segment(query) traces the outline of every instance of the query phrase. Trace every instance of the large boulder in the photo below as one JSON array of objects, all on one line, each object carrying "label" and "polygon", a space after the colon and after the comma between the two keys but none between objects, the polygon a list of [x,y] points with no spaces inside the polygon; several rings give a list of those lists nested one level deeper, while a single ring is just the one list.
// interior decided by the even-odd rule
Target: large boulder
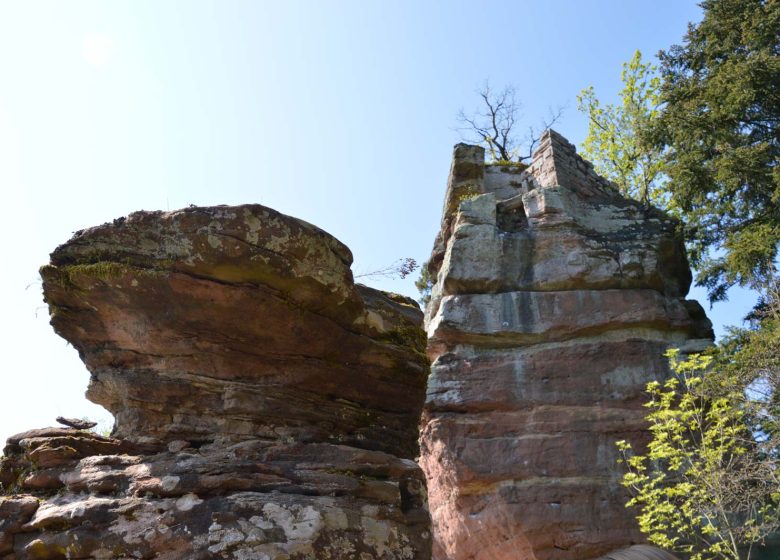
[{"label": "large boulder", "polygon": [[421,312],[414,301],[353,283],[349,248],[319,228],[259,205],[233,207],[193,207],[174,212],[140,212],[79,233],[55,251],[41,273],[53,329],[75,347],[92,375],[86,397],[113,412],[116,422],[110,438],[67,427],[33,430],[10,438],[0,465],[0,480],[7,497],[0,497],[0,553],[22,558],[203,558],[428,560],[431,540],[423,474],[416,463],[418,427],[428,372]]},{"label": "large boulder", "polygon": [[432,372],[423,419],[421,463],[426,473],[434,532],[434,556],[440,560],[585,560],[643,540],[631,513],[625,509],[626,495],[621,487],[616,440],[625,439],[640,447],[647,441],[642,400],[647,381],[664,379],[669,373],[663,353],[670,346],[693,352],[711,345],[712,327],[698,303],[684,299],[692,279],[676,222],[659,211],[624,198],[556,132],[546,132],[530,167],[486,165],[481,147],[456,145],[441,227],[429,265],[436,282],[425,315]]}]

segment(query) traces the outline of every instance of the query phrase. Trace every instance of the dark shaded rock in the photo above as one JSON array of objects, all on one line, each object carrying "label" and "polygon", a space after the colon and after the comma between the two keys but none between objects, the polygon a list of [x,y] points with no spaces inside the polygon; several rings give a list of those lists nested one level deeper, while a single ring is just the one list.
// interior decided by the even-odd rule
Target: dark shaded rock
[{"label": "dark shaded rock", "polygon": [[71,427],[76,429],[85,430],[90,429],[96,426],[97,422],[87,420],[72,418],[67,418],[59,416],[56,419],[57,422],[66,426]]},{"label": "dark shaded rock", "polygon": [[0,496],[0,556],[12,553],[14,546],[14,535],[21,531],[22,527],[28,522],[39,506],[39,501],[35,497],[28,495],[16,495],[18,496],[6,497]]},{"label": "dark shaded rock", "polygon": [[600,560],[676,560],[676,557],[664,551],[648,545],[637,545],[625,549],[613,552],[599,559]]}]

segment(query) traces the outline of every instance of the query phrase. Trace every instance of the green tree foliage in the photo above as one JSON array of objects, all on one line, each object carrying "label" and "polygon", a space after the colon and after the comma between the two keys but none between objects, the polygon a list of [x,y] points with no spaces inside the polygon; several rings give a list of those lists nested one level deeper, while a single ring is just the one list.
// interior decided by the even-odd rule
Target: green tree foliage
[{"label": "green tree foliage", "polygon": [[667,146],[667,172],[673,202],[684,214],[693,263],[699,272],[697,282],[708,289],[711,302],[724,299],[728,288],[736,284],[760,288],[774,275],[780,232],[780,136],[777,127],[780,116],[780,3],[776,0],[703,0],[704,17],[700,23],[689,27],[683,43],[659,54],[663,81],[660,100],[665,105],[648,137],[658,146]]},{"label": "green tree foliage", "polygon": [[422,264],[419,277],[415,282],[416,287],[420,293],[421,297],[418,301],[425,308],[430,300],[432,288],[433,288],[434,280],[429,269],[429,262],[427,261]]},{"label": "green tree foliage", "polygon": [[753,414],[751,401],[742,390],[743,386],[729,371],[720,371],[713,377],[704,375],[712,363],[712,356],[695,355],[683,361],[673,349],[667,354],[675,375],[664,383],[652,382],[647,386],[650,430],[653,437],[645,454],[633,454],[630,444],[618,442],[629,468],[622,483],[635,492],[628,505],[639,508],[638,520],[640,527],[654,544],[678,552],[691,554],[692,560],[719,559],[740,560],[740,552],[750,558],[753,546],[780,526],[777,463],[775,458],[764,453],[749,428],[747,417]]},{"label": "green tree foliage", "polygon": [[780,294],[776,267],[780,237],[780,135],[776,129],[780,115],[780,0],[702,0],[703,21],[689,27],[683,43],[659,54],[661,69],[660,113],[637,127],[641,145],[663,150],[665,183],[673,210],[683,219],[686,237],[699,284],[707,288],[711,302],[725,299],[728,288],[737,284],[754,288],[761,294],[748,328],[734,330],[710,357],[695,356],[685,361],[671,355],[674,379],[648,386],[652,440],[645,454],[636,455],[623,443],[629,471],[623,482],[636,492],[630,503],[639,508],[639,524],[655,544],[691,554],[694,559],[749,559],[753,545],[780,525],[780,389]]},{"label": "green tree foliage", "polygon": [[763,451],[768,455],[780,457],[780,284],[775,284],[766,292],[750,317],[750,328],[731,329],[729,335],[721,344],[722,365],[745,390],[754,404],[750,418],[752,432],[760,434]]},{"label": "green tree foliage", "polygon": [[664,165],[661,147],[651,145],[644,141],[641,133],[658,116],[660,87],[660,80],[655,66],[643,62],[641,52],[637,50],[629,62],[624,63],[621,77],[623,84],[618,105],[600,103],[592,86],[585,89],[577,97],[579,110],[588,115],[589,121],[588,134],[582,146],[583,156],[592,162],[596,171],[616,184],[624,195],[646,203],[668,209],[670,199],[664,187]]}]

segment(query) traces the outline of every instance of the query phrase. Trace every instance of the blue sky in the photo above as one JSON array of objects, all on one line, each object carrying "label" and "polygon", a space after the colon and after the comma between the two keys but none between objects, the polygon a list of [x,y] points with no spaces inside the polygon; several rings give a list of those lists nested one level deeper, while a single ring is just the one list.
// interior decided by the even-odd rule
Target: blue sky
[{"label": "blue sky", "polygon": [[[0,0],[0,192],[4,207],[5,263],[0,280],[3,367],[0,439],[23,429],[50,425],[56,415],[88,416],[110,425],[110,415],[82,398],[89,376],[74,350],[51,331],[36,272],[51,251],[76,231],[138,210],[173,209],[189,205],[260,203],[314,223],[344,241],[354,252],[356,274],[377,269],[405,256],[425,261],[437,230],[452,146],[461,139],[455,129],[457,111],[478,108],[475,91],[487,78],[496,87],[515,84],[528,124],[538,124],[550,107],[567,107],[556,129],[576,144],[584,139],[588,123],[576,108],[576,93],[592,84],[601,100],[612,101],[620,87],[620,66],[639,48],[648,56],[681,40],[688,22],[701,18],[696,3],[684,0],[631,1],[627,0],[489,1],[172,1],[52,2]],[[718,327],[738,322],[752,300],[737,293],[729,303],[718,305],[709,313]],[[375,286],[415,296],[413,279],[373,282]]]}]

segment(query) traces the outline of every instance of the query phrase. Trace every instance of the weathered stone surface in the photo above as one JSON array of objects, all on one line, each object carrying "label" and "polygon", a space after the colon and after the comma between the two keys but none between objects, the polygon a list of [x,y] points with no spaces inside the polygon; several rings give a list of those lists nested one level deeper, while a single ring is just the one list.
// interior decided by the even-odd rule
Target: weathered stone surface
[{"label": "weathered stone surface", "polygon": [[40,502],[32,497],[0,498],[0,548],[4,552],[15,550],[19,558],[76,557],[115,558],[119,557],[168,558],[351,558],[416,559],[429,557],[430,539],[424,480],[416,463],[380,452],[329,444],[279,444],[250,440],[225,447],[214,445],[152,455],[94,455],[83,458],[76,465],[56,471],[64,490]]},{"label": "weathered stone surface", "polygon": [[236,439],[258,437],[334,442],[384,450],[405,457],[415,457],[419,400],[407,396],[422,392],[425,382],[424,338],[418,335],[415,302],[352,284],[349,249],[318,228],[258,205],[237,207],[193,208],[171,213],[135,213],[125,219],[80,232],[52,254],[52,264],[42,268],[46,300],[51,307],[53,328],[77,348],[92,374],[88,397],[109,409],[116,417],[116,436],[135,441],[165,441],[181,439],[203,442],[219,437]]},{"label": "weathered stone surface", "polygon": [[600,560],[677,560],[676,557],[662,550],[646,545],[636,545],[626,549],[613,552],[599,559]]},{"label": "weathered stone surface", "polygon": [[551,131],[545,135],[530,167],[485,166],[480,148],[456,145],[441,227],[430,262],[436,281],[426,315],[429,355],[433,361],[423,422],[421,463],[426,473],[435,535],[434,556],[440,560],[585,560],[643,540],[631,515],[625,510],[615,440],[626,439],[640,446],[646,439],[642,394],[647,381],[664,379],[669,374],[663,352],[671,346],[694,352],[711,344],[711,325],[697,302],[683,300],[692,279],[674,221],[660,212],[620,197],[563,138]]},{"label": "weathered stone surface", "polygon": [[6,497],[0,496],[0,555],[6,555],[13,553],[14,543],[14,534],[18,533],[32,516],[38,507],[39,503],[35,497],[28,495],[17,495],[19,496]]},{"label": "weathered stone surface", "polygon": [[0,500],[0,554],[20,558],[171,558],[423,560],[430,558],[431,538],[424,477],[416,462],[418,427],[428,372],[421,312],[412,300],[353,284],[350,251],[330,235],[309,224],[258,205],[189,209],[176,212],[142,212],[79,233],[52,254],[52,262],[41,270],[53,328],[77,349],[92,375],[87,396],[116,415],[112,438],[70,428],[32,430],[9,438],[0,465],[1,491],[33,494]]},{"label": "weathered stone surface", "polygon": [[75,418],[70,418],[59,416],[56,419],[57,422],[68,427],[84,430],[88,430],[97,426],[97,422]]}]

